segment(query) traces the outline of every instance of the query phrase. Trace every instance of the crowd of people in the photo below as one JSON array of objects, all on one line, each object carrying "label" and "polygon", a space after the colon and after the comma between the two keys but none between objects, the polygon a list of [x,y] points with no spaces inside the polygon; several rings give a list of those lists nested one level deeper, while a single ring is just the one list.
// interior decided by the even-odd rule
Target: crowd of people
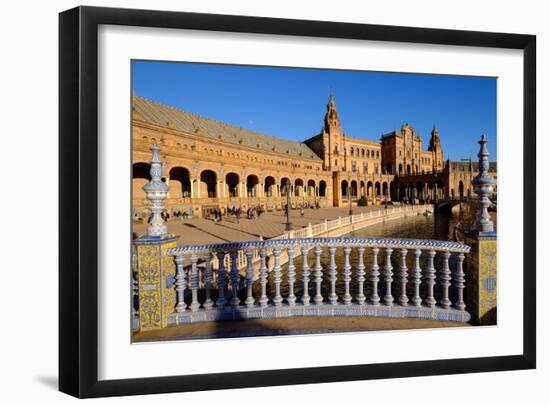
[{"label": "crowd of people", "polygon": [[[260,206],[250,207],[246,210],[246,216],[248,220],[259,218],[263,214],[265,210]],[[243,213],[242,209],[239,207],[231,207],[227,208],[226,212],[227,216],[235,216],[236,223],[240,223],[240,219]],[[219,213],[219,220],[221,220],[221,210]]]},{"label": "crowd of people", "polygon": [[[247,219],[251,220],[259,218],[266,211],[262,206],[249,207],[244,213],[240,206],[230,206],[225,211],[225,217],[234,217],[237,224],[240,223],[241,218],[245,213]],[[216,222],[221,222],[223,218],[224,214],[220,208],[217,208],[209,211],[209,216]],[[188,211],[172,210],[172,218],[183,219],[188,218],[192,216]],[[301,204],[296,208],[300,210],[300,216],[304,217],[305,213],[304,209],[308,207],[311,209],[319,209],[320,207],[318,203],[305,206]],[[169,220],[171,216],[167,210],[164,210],[161,214],[162,219],[165,221]],[[133,216],[134,221],[140,221],[143,219],[138,212],[135,212]],[[147,222],[150,223],[152,219],[152,213],[150,213]],[[286,214],[287,207],[285,204],[282,208]]]},{"label": "crowd of people", "polygon": [[181,212],[183,211],[175,210],[177,211],[173,211],[173,216],[176,218],[188,218],[190,216],[188,212],[186,211]]}]

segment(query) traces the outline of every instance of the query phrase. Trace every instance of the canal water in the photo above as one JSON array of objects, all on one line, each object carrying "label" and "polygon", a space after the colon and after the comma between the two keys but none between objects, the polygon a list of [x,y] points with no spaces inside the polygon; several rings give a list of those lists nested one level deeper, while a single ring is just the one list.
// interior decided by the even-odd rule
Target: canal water
[{"label": "canal water", "polygon": [[[381,237],[450,240],[454,240],[454,233],[455,227],[460,221],[463,228],[468,228],[473,219],[467,208],[462,216],[457,212],[441,212],[428,216],[420,215],[391,220],[364,228],[345,235],[343,237]],[[401,251],[396,249],[392,254],[391,259],[394,281],[392,285],[392,292],[395,303],[401,293],[398,271],[401,264]],[[343,296],[345,288],[343,277],[343,266],[344,262],[343,249],[339,247],[336,254],[337,275],[336,288],[339,299]],[[321,263],[323,267],[322,294],[325,300],[330,292],[330,283],[328,277],[329,254],[325,247],[321,259]],[[368,278],[371,271],[372,261],[372,252],[367,247],[364,254],[364,261],[366,276],[366,280],[364,284],[364,292],[368,299],[372,292],[372,286]],[[383,276],[386,263],[386,253],[382,248],[378,254],[379,277],[380,281],[378,293],[381,298],[386,294],[386,287]],[[302,272],[301,270],[303,258],[299,256],[293,261],[296,268],[296,280],[294,288],[295,294],[298,298],[303,294]],[[352,271],[351,293],[354,299],[357,293],[358,285],[356,281],[356,273],[358,254],[355,248],[351,251],[350,260]],[[309,294],[312,299],[315,294],[315,284],[313,280],[312,271],[315,261],[313,250],[308,253],[308,262],[310,269]],[[288,295],[287,265],[283,265],[281,291],[283,298]],[[414,262],[414,253],[410,250],[406,257],[409,281]],[[268,288],[268,295],[271,299],[274,295],[274,287],[273,270],[269,273]],[[434,259],[436,270],[440,269],[443,258],[439,252]],[[413,296],[414,290],[413,284],[409,282],[407,286],[407,292],[409,299]],[[423,271],[426,267],[427,257],[423,253],[419,260]],[[254,294],[257,299],[260,295],[260,283],[256,281],[254,287]],[[422,282],[420,292],[421,297],[426,297],[426,284]],[[450,260],[450,266],[453,271],[456,267],[456,260],[453,254]],[[440,286],[436,283],[435,294],[436,299],[441,295]],[[453,301],[455,290],[451,287],[450,296]]]}]

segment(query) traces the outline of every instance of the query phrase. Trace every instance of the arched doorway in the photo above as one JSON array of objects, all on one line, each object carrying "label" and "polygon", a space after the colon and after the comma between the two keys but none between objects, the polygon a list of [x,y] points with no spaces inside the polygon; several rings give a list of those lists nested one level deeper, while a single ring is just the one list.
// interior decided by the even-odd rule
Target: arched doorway
[{"label": "arched doorway", "polygon": [[285,177],[284,176],[281,180],[280,185],[281,196],[284,197],[288,196],[287,195],[287,192],[291,192],[291,184],[289,178]]},{"label": "arched doorway", "polygon": [[464,196],[464,185],[462,181],[459,181],[459,199],[462,200],[463,200]]},{"label": "arched doorway", "polygon": [[370,180],[367,184],[367,195],[368,197],[372,197],[373,195],[373,184]]},{"label": "arched doorway", "polygon": [[191,188],[190,175],[189,170],[183,167],[174,167],[169,171],[170,185],[170,196],[177,198],[186,198],[191,196]]},{"label": "arched doorway", "polygon": [[311,179],[307,181],[307,196],[311,197],[315,197],[315,181]]},{"label": "arched doorway", "polygon": [[445,192],[444,183],[440,180],[438,180],[437,183],[437,192],[438,196],[437,199],[440,200],[444,199],[445,197]]},{"label": "arched doorway", "polygon": [[133,198],[140,199],[146,198],[146,194],[143,190],[143,186],[151,180],[150,173],[151,166],[147,163],[140,162],[138,163],[134,163],[132,167],[132,194]]},{"label": "arched doorway", "polygon": [[408,200],[413,201],[415,198],[416,200],[416,189],[414,185],[412,184],[408,184],[407,189]]},{"label": "arched doorway", "polygon": [[400,184],[399,187],[399,200],[402,201],[406,200],[407,198],[407,186],[404,184]]},{"label": "arched doorway", "polygon": [[392,165],[391,163],[387,163],[386,166],[386,174],[390,174],[391,176],[392,172]]},{"label": "arched doorway", "polygon": [[417,198],[422,201],[426,200],[425,199],[424,188],[421,182],[417,182],[416,186]]},{"label": "arched doorway", "polygon": [[276,192],[275,181],[274,177],[270,176],[267,176],[264,181],[264,193],[267,197],[271,197],[275,196]]},{"label": "arched doorway", "polygon": [[258,196],[258,190],[257,192],[259,181],[258,176],[252,174],[247,176],[246,182],[247,194],[248,197],[254,197]]},{"label": "arched doorway", "polygon": [[380,197],[381,195],[381,189],[380,182],[377,181],[375,184],[375,191],[376,197]]},{"label": "arched doorway", "polygon": [[200,193],[199,197],[217,198],[216,184],[217,182],[217,177],[215,172],[211,170],[206,170],[201,172],[200,179]]},{"label": "arched doorway", "polygon": [[358,196],[365,196],[366,189],[365,187],[365,183],[364,181],[360,181],[359,194]]},{"label": "arched doorway", "polygon": [[326,181],[322,180],[319,183],[319,196],[322,197],[326,197]]},{"label": "arched doorway", "polygon": [[295,182],[294,186],[295,184],[294,195],[297,196],[301,196],[303,195],[304,187],[304,183],[302,179],[296,179]]},{"label": "arched doorway", "polygon": [[435,200],[435,192],[433,184],[430,180],[427,184],[427,193],[426,198],[428,201],[432,201]]},{"label": "arched doorway", "polygon": [[353,180],[351,182],[350,190],[352,198],[358,197],[357,196],[357,181]]},{"label": "arched doorway", "polygon": [[408,164],[407,163],[406,169],[406,173],[408,176],[411,175],[411,166]]},{"label": "arched doorway", "polygon": [[348,189],[348,184],[347,180],[343,180],[341,183],[341,195],[344,199],[347,195]]},{"label": "arched doorway", "polygon": [[384,197],[388,197],[388,184],[387,182],[383,182],[382,187],[382,193]]},{"label": "arched doorway", "polygon": [[225,180],[229,197],[239,197],[239,175],[235,173],[231,172],[231,173],[226,174]]}]

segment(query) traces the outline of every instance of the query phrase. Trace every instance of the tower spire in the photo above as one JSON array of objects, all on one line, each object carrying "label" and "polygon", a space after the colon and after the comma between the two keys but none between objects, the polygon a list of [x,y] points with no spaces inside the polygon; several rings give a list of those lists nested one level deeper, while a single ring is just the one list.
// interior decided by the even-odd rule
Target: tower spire
[{"label": "tower spire", "polygon": [[327,111],[325,117],[325,126],[330,125],[339,125],[339,118],[338,113],[336,110],[336,106],[333,93],[331,88],[330,87],[329,94],[329,101],[327,105]]},{"label": "tower spire", "polygon": [[335,104],[333,92],[332,87],[329,87],[329,101],[328,106],[331,106],[334,110],[335,108]]}]

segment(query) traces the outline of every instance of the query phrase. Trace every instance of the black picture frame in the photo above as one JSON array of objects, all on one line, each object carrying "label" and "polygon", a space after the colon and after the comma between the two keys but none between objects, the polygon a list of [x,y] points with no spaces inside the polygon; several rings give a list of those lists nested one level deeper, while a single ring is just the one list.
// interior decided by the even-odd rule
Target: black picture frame
[{"label": "black picture frame", "polygon": [[[142,10],[87,7],[79,7],[60,13],[59,19],[59,202],[59,390],[80,398],[283,385],[495,371],[535,368],[536,364],[536,152],[536,36],[528,35],[420,28],[299,20]],[[519,49],[523,51],[524,64],[523,115],[524,218],[523,241],[523,351],[521,355],[358,365],[275,370],[98,381],[98,86],[98,28],[100,24],[302,36],[379,41]]]}]

